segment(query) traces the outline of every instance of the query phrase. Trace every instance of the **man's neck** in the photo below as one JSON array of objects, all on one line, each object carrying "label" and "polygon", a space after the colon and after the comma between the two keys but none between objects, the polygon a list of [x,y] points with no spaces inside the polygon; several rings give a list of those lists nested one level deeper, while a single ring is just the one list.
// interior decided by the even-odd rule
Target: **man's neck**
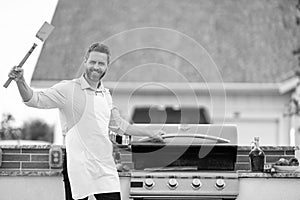
[{"label": "man's neck", "polygon": [[99,86],[100,88],[101,82],[99,81],[97,82],[93,81],[86,77],[86,74],[83,75],[83,76],[88,83],[92,88],[96,90]]}]

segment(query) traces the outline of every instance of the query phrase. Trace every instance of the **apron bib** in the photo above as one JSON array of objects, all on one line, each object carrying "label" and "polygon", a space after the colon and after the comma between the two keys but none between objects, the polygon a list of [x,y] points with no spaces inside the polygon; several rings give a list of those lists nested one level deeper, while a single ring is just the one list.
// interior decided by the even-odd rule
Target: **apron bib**
[{"label": "apron bib", "polygon": [[108,134],[108,126],[110,118],[110,110],[104,93],[103,95],[95,95],[94,92],[89,93],[85,90],[86,103],[84,112],[78,123],[70,129],[66,135],[66,145],[68,174],[73,198],[76,199],[84,198],[93,194],[112,192],[120,192],[120,186],[119,177],[112,154],[113,150],[113,147]]}]

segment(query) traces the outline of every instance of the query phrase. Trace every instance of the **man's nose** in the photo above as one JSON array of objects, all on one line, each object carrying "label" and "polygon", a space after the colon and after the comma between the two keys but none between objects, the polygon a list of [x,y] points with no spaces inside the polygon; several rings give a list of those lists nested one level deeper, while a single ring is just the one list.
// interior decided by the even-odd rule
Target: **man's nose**
[{"label": "man's nose", "polygon": [[97,63],[93,66],[96,68],[101,68],[102,64],[101,63]]}]

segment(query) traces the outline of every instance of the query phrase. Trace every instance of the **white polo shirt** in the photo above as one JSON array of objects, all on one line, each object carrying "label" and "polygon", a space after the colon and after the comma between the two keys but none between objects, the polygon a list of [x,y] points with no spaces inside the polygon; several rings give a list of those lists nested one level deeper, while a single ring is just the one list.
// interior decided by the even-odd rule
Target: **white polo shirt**
[{"label": "white polo shirt", "polygon": [[95,91],[88,83],[82,75],[80,78],[65,81],[61,81],[60,83],[56,84],[50,88],[39,91],[34,91],[32,98],[27,102],[23,102],[28,106],[43,109],[47,109],[58,108],[59,112],[62,130],[63,134],[67,133],[80,119],[84,111],[85,107],[86,99],[85,94],[85,90],[89,93],[94,93],[94,95],[105,95],[108,104],[111,110],[111,115],[109,125],[109,129],[114,132],[120,134],[124,134],[129,124],[128,122],[121,117],[119,111],[113,104],[112,98],[110,93],[108,89],[104,88],[102,82],[100,87]]}]

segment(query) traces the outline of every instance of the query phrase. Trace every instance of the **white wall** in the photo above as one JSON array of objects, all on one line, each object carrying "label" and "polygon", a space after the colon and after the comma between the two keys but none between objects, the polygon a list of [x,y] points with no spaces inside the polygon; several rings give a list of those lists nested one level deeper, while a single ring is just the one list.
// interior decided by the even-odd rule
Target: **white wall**
[{"label": "white wall", "polygon": [[[0,199],[3,200],[65,200],[63,181],[61,176],[0,176]],[[122,200],[129,200],[129,195],[130,177],[120,177],[121,185],[122,196]],[[95,198],[90,198],[92,200]]]},{"label": "white wall", "polygon": [[290,145],[289,131],[290,127],[290,118],[283,116],[285,105],[288,101],[290,95],[281,95],[277,92],[273,90],[269,91],[231,92],[232,91],[226,92],[226,97],[221,93],[217,93],[213,94],[214,101],[208,92],[196,92],[196,94],[191,93],[179,92],[172,93],[168,92],[136,93],[131,95],[126,92],[115,90],[113,94],[113,98],[115,105],[117,105],[121,111],[121,113],[126,119],[130,119],[133,110],[135,106],[148,105],[177,105],[192,106],[196,105],[205,106],[209,110],[213,123],[233,123],[238,125],[238,130],[239,136],[238,140],[240,145],[249,145],[254,136],[260,136],[260,145]]},{"label": "white wall", "polygon": [[40,177],[20,176],[2,176],[0,179],[0,199],[7,200],[15,200],[19,199],[26,200],[60,200],[64,199],[64,188],[63,184],[62,177],[46,177],[38,176]]},{"label": "white wall", "polygon": [[259,200],[298,200],[300,196],[300,189],[299,191],[300,179],[298,178],[239,178],[239,195],[237,200],[254,200],[252,199]]}]

